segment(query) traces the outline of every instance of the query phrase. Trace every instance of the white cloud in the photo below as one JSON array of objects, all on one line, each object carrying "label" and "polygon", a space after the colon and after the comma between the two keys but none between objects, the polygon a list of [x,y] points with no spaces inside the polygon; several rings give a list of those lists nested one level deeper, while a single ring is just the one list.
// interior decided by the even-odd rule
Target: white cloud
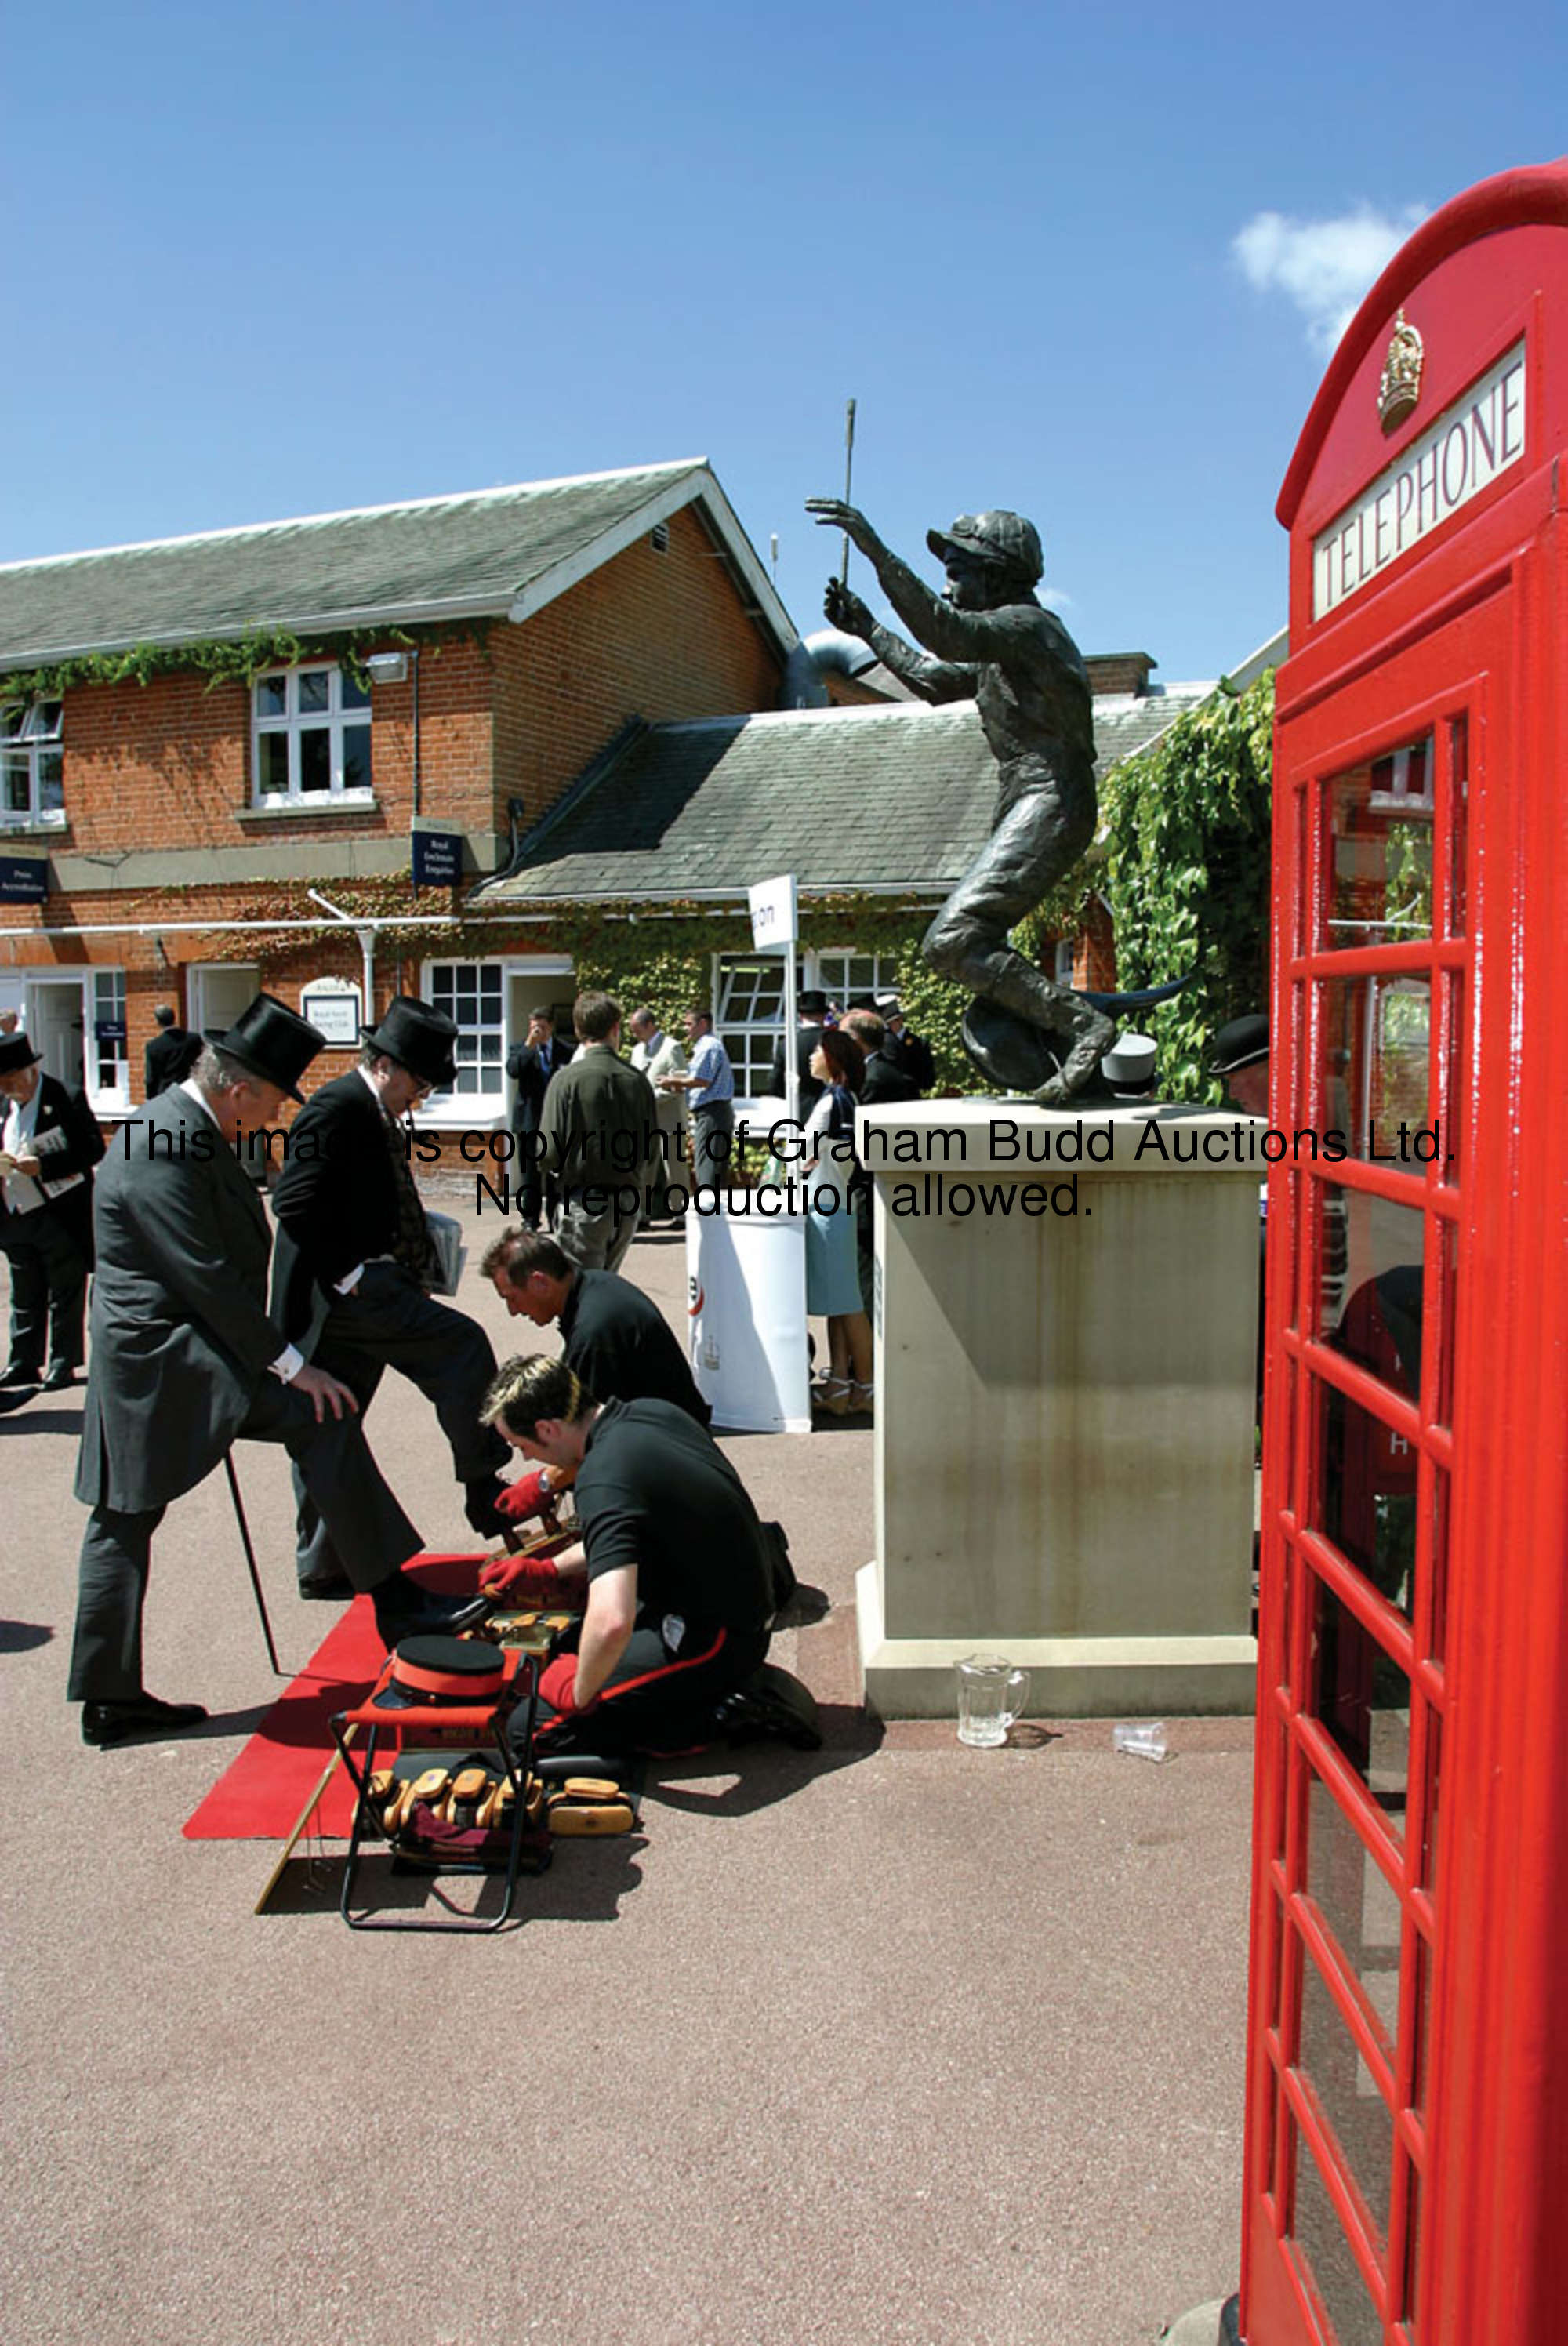
[{"label": "white cloud", "polygon": [[1306,320],[1309,344],[1323,358],[1330,354],[1367,291],[1393,254],[1427,216],[1427,207],[1413,203],[1391,217],[1365,204],[1335,219],[1301,221],[1270,210],[1256,214],[1233,240],[1232,252],[1247,280],[1257,291],[1283,291],[1295,303]]}]

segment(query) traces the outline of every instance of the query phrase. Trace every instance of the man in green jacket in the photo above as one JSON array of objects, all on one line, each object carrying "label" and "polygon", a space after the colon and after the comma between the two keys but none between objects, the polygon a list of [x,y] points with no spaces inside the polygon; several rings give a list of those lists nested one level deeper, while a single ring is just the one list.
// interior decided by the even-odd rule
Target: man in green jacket
[{"label": "man in green jacket", "polygon": [[574,1026],[580,1046],[575,1057],[553,1081],[545,1096],[540,1128],[545,1169],[554,1175],[563,1205],[558,1239],[565,1253],[581,1269],[618,1270],[640,1219],[644,1192],[660,1155],[657,1107],[645,1077],[618,1055],[622,1018],[620,1005],[607,994],[592,990],[579,995],[574,1006]]}]

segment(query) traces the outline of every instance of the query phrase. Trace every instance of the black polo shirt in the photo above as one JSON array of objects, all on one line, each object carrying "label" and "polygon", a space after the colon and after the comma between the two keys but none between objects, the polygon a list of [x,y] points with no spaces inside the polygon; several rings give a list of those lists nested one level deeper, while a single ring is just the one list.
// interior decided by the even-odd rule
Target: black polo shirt
[{"label": "black polo shirt", "polygon": [[639,1610],[657,1616],[674,1613],[693,1627],[704,1625],[737,1631],[760,1631],[771,1611],[764,1543],[758,1515],[738,1474],[707,1432],[666,1401],[607,1402],[593,1426],[574,1493],[590,1581],[628,1565],[636,1566]]},{"label": "black polo shirt", "polygon": [[678,1342],[658,1308],[644,1293],[617,1273],[594,1270],[578,1270],[559,1321],[565,1362],[596,1401],[659,1400],[672,1404],[706,1429],[712,1412],[698,1392]]}]

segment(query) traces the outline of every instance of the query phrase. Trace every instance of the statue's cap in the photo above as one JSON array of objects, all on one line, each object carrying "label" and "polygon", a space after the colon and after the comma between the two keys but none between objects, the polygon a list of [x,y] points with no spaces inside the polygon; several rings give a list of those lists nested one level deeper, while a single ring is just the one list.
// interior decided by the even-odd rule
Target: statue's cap
[{"label": "statue's cap", "polygon": [[1024,578],[1031,587],[1043,576],[1044,560],[1040,538],[1033,524],[1017,513],[1000,509],[957,516],[948,532],[930,531],[926,541],[932,552],[943,561],[953,549],[1007,568]]}]

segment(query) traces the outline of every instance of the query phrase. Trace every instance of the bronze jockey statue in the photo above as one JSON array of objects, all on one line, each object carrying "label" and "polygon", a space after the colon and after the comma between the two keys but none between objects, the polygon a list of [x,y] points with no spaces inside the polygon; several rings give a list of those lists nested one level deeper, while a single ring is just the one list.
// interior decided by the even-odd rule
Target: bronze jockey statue
[{"label": "bronze jockey statue", "polygon": [[1064,625],[1035,597],[1044,566],[1039,536],[1025,518],[1003,509],[960,516],[947,532],[930,531],[927,543],[947,571],[946,593],[939,597],[886,546],[858,509],[839,500],[811,499],[807,507],[823,525],[844,533],[871,563],[888,600],[927,652],[878,625],[865,603],[837,579],[828,585],[824,610],[832,626],[860,637],[887,668],[932,704],[972,698],[999,770],[999,795],[991,837],[934,920],[922,944],[925,959],[938,973],[965,984],[977,997],[964,1021],[965,1043],[983,1071],[1009,1088],[1029,1089],[1043,1105],[1060,1104],[1090,1086],[1116,1035],[1114,1022],[1091,1002],[1056,984],[1008,943],[1010,932],[1084,856],[1094,836],[1097,810],[1091,691],[1083,658]]}]

